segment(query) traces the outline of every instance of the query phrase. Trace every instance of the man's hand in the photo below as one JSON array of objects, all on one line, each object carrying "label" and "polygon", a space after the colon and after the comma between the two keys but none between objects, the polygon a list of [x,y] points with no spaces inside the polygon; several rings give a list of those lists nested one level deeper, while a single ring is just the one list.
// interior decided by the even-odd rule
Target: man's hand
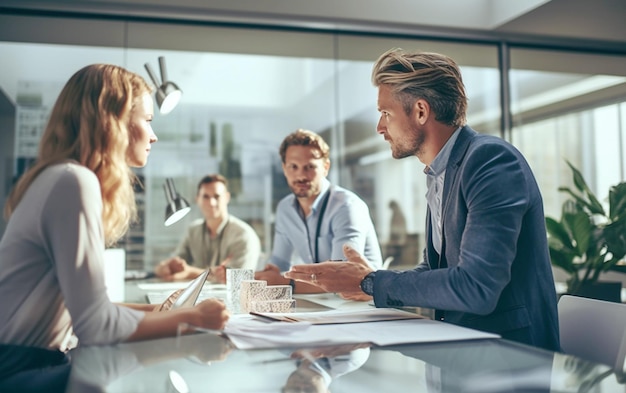
[{"label": "man's hand", "polygon": [[189,278],[190,267],[185,260],[181,258],[176,256],[161,262],[155,267],[155,274],[159,277],[166,281],[184,280]]},{"label": "man's hand", "polygon": [[284,276],[288,278],[318,286],[327,292],[332,292],[337,293],[344,298],[354,300],[367,300],[372,299],[361,291],[360,284],[363,278],[369,273],[373,271],[365,259],[355,250],[346,244],[343,250],[348,262],[343,262],[329,261],[315,264],[295,265]]},{"label": "man's hand", "polygon": [[255,280],[263,280],[267,282],[267,285],[289,285],[289,279],[286,279],[281,273],[279,268],[275,264],[268,263],[263,271],[255,272]]},{"label": "man's hand", "polygon": [[228,257],[222,261],[219,265],[211,269],[211,281],[223,284],[227,283],[226,282],[226,269],[228,266],[232,258]]}]

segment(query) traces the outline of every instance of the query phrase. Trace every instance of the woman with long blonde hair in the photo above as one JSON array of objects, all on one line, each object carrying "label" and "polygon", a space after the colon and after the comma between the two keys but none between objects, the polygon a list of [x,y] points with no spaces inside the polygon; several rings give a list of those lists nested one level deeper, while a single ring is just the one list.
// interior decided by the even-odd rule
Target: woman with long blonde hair
[{"label": "woman with long blonde hair", "polygon": [[71,77],[62,90],[53,108],[41,141],[36,162],[22,177],[11,193],[4,210],[7,227],[0,244],[0,298],[5,300],[0,303],[0,343],[38,347],[64,351],[76,345],[76,338],[82,345],[115,343],[175,335],[181,323],[212,329],[222,329],[229,315],[222,302],[211,298],[193,307],[161,312],[150,312],[151,306],[112,304],[106,293],[103,272],[104,247],[114,244],[125,233],[136,214],[133,184],[136,180],[130,167],[142,167],[146,164],[152,143],[158,141],[150,125],[153,115],[153,105],[150,87],[141,76],[114,65],[96,64],[82,68]]}]

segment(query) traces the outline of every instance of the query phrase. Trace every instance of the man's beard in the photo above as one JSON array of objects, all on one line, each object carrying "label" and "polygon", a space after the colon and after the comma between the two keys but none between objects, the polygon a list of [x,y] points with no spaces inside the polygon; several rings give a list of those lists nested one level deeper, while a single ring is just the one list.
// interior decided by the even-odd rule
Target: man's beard
[{"label": "man's beard", "polygon": [[422,129],[418,126],[411,126],[410,134],[396,143],[394,140],[391,140],[390,148],[391,148],[393,158],[397,159],[401,159],[409,156],[413,156],[417,155],[421,150],[425,140],[425,134]]},{"label": "man's beard", "polygon": [[319,192],[319,187],[315,187],[314,183],[308,182],[303,184],[309,184],[309,188],[301,189],[299,186],[300,182],[295,182],[293,186],[291,185],[290,184],[290,188],[294,194],[297,198],[309,198],[315,195]]}]

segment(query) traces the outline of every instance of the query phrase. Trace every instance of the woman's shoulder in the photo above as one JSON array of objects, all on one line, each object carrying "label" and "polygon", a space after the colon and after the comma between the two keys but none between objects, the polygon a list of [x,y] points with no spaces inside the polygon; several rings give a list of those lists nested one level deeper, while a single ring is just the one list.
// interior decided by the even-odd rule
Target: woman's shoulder
[{"label": "woman's shoulder", "polygon": [[52,165],[51,165],[45,169],[42,173],[42,175],[55,177],[58,179],[69,179],[86,180],[97,179],[96,174],[94,173],[88,168],[74,161],[68,161]]},{"label": "woman's shoulder", "polygon": [[56,190],[64,194],[81,193],[90,192],[87,190],[92,190],[98,194],[100,193],[100,187],[98,178],[91,170],[86,167],[75,162],[64,162],[52,165],[45,169],[38,177],[43,186],[50,189],[52,191]]}]

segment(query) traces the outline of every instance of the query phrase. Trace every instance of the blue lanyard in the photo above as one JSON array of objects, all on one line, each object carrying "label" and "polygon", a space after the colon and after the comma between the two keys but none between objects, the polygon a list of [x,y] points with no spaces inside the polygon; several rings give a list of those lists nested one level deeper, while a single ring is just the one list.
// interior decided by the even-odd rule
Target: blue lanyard
[{"label": "blue lanyard", "polygon": [[315,242],[315,256],[314,263],[320,262],[319,257],[319,236],[323,219],[330,195],[332,190],[332,185],[328,190],[328,191],[322,202],[322,205],[320,209],[320,213],[318,218],[316,231]]}]

